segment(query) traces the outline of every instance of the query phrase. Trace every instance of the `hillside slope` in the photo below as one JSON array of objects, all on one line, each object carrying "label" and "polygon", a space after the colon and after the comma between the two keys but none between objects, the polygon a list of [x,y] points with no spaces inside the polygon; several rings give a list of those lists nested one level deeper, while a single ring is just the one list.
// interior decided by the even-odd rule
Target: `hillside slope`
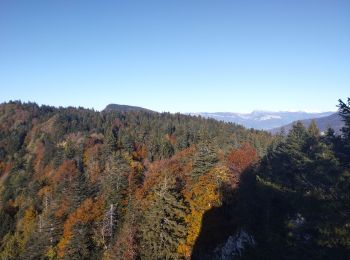
[{"label": "hillside slope", "polygon": [[[229,180],[229,171],[226,165],[226,154],[244,144],[252,149],[253,158],[265,154],[269,145],[274,138],[267,132],[249,130],[237,125],[224,123],[213,120],[177,114],[149,112],[139,108],[114,106],[102,112],[82,108],[39,106],[33,103],[10,102],[0,105],[0,259],[41,259],[48,255],[55,259],[105,259],[108,255],[115,257],[110,259],[169,259],[189,257],[200,232],[200,220],[205,212],[213,205],[220,205],[219,187]],[[158,248],[160,234],[166,238]],[[171,218],[166,224],[163,218]]]},{"label": "hillside slope", "polygon": [[[10,102],[0,105],[0,259],[131,259],[248,259],[346,259],[350,252],[350,234],[348,213],[350,180],[349,176],[350,144],[349,137],[332,135],[321,136],[316,126],[307,129],[300,123],[295,125],[286,137],[243,127],[235,124],[186,115],[143,111],[108,111],[98,112],[84,108],[39,106],[33,103]],[[350,125],[350,109],[344,104],[344,113]]]}]

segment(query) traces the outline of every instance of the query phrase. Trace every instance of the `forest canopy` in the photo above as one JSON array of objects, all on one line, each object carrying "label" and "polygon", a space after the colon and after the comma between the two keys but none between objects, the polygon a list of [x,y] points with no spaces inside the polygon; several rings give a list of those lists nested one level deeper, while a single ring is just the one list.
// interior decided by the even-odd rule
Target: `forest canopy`
[{"label": "forest canopy", "polygon": [[339,113],[346,124],[340,136],[330,129],[322,134],[313,122],[307,130],[300,122],[286,135],[274,135],[233,124],[181,114],[159,113],[148,110],[124,110],[110,109],[100,112],[84,108],[40,106],[34,103],[11,102],[0,104],[0,259],[233,259],[312,259],[347,258],[350,253],[350,99],[345,103],[339,100]]}]

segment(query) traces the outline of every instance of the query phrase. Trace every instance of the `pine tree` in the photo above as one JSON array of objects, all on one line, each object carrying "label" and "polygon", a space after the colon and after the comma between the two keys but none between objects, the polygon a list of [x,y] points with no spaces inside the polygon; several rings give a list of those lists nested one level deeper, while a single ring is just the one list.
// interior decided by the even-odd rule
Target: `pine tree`
[{"label": "pine tree", "polygon": [[341,100],[339,100],[339,106],[338,104],[339,109],[339,113],[341,117],[342,117],[345,124],[345,127],[342,128],[343,135],[347,142],[350,142],[350,98],[348,98],[347,103],[347,104]]},{"label": "pine tree", "polygon": [[50,251],[55,254],[55,247],[59,239],[62,234],[62,222],[57,219],[54,215],[48,212],[44,211],[41,215],[38,216],[37,223],[37,228],[34,234],[32,239],[30,240],[25,253],[23,255],[23,259],[44,259],[43,256],[48,255]]},{"label": "pine tree", "polygon": [[122,155],[118,153],[114,153],[108,157],[105,168],[106,170],[105,174],[102,180],[102,188],[107,205],[111,205],[111,204],[115,205],[119,208],[122,204],[122,201],[125,197],[125,190],[128,184],[128,176],[131,170],[128,162],[124,159]]},{"label": "pine tree", "polygon": [[205,141],[198,145],[196,155],[195,153],[193,165],[192,176],[194,180],[198,180],[199,177],[209,171],[218,161],[218,157],[216,153],[215,149],[212,143],[208,141]]},{"label": "pine tree", "polygon": [[71,239],[67,245],[65,250],[66,254],[64,255],[63,259],[71,260],[72,259],[77,259],[75,260],[81,259],[85,260],[94,259],[93,254],[96,250],[92,239],[91,227],[90,229],[89,225],[79,223],[74,226],[72,231],[73,235]]},{"label": "pine tree", "polygon": [[186,207],[183,199],[179,193],[174,190],[175,180],[169,179],[166,176],[155,192],[155,198],[149,209],[145,213],[143,222],[141,226],[141,256],[145,259],[178,259],[179,257],[177,250],[179,243],[186,237],[186,229],[184,219],[187,207]]},{"label": "pine tree", "polygon": [[344,157],[343,161],[349,168],[350,166],[350,98],[348,98],[347,104],[345,103],[341,100],[339,100],[339,106],[338,104],[339,109],[339,113],[343,120],[345,124],[345,126],[341,129],[342,133],[343,143],[343,147],[340,152],[343,153],[343,157]]},{"label": "pine tree", "polygon": [[162,155],[163,158],[169,158],[173,155],[175,151],[174,152],[174,147],[172,145],[168,140],[164,140],[162,143],[161,147]]},{"label": "pine tree", "polygon": [[117,128],[109,128],[106,133],[105,135],[104,146],[104,150],[105,156],[111,155],[114,152],[119,148],[118,145],[119,128],[115,127]]}]

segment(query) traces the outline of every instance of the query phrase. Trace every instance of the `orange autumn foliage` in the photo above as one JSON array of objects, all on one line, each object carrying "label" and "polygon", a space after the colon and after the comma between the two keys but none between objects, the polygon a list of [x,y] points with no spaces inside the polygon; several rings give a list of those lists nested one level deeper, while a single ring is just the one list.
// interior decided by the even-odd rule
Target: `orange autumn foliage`
[{"label": "orange autumn foliage", "polygon": [[87,169],[89,180],[94,183],[99,180],[102,171],[102,167],[100,164],[100,157],[102,146],[101,144],[96,144],[89,148],[85,151],[83,157],[83,161],[84,165]]},{"label": "orange autumn foliage", "polygon": [[79,208],[78,208],[71,214],[68,217],[64,224],[64,228],[63,235],[57,246],[58,248],[58,255],[61,259],[65,254],[65,249],[72,237],[74,236],[73,232],[73,228],[77,223],[85,224],[101,220],[103,216],[104,208],[104,204],[103,200],[100,196],[95,202],[93,199],[89,198],[82,202]]},{"label": "orange autumn foliage", "polygon": [[[187,177],[189,171],[190,173],[192,169],[192,165],[188,158],[193,154],[194,148],[188,148],[179,152],[175,155],[169,159],[162,160],[156,161],[148,165],[148,169],[145,174],[145,178],[143,184],[141,188],[137,190],[136,194],[136,198],[141,201],[149,194],[149,192],[163,179],[159,177],[166,174],[183,179],[184,181]],[[166,168],[166,173],[164,172]]]},{"label": "orange autumn foliage", "polygon": [[69,198],[63,197],[65,198],[61,199],[58,209],[54,212],[55,217],[60,218],[64,217],[67,213],[69,211],[70,203],[68,199]]},{"label": "orange autumn foliage", "polygon": [[10,172],[13,166],[13,163],[12,162],[6,163],[2,162],[1,164],[0,175],[0,184],[2,184],[3,183]]},{"label": "orange autumn foliage", "polygon": [[71,180],[77,173],[77,171],[76,162],[72,160],[65,160],[58,168],[54,173],[52,177],[53,182],[59,182],[65,179]]},{"label": "orange autumn foliage", "polygon": [[177,136],[173,135],[166,134],[165,139],[168,140],[174,147],[176,144],[176,137]]},{"label": "orange autumn foliage", "polygon": [[52,176],[54,171],[54,168],[52,163],[49,164],[44,167],[42,176],[40,176],[37,178],[50,179],[50,176]]}]

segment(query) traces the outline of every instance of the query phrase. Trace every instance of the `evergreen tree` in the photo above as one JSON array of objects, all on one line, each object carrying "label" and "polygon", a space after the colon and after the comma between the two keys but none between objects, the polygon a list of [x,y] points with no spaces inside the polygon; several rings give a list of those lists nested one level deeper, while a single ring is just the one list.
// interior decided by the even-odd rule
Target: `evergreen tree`
[{"label": "evergreen tree", "polygon": [[66,247],[66,253],[63,259],[71,260],[83,260],[98,259],[96,255],[96,249],[94,245],[94,241],[92,239],[93,235],[91,232],[91,227],[85,224],[81,224],[79,223],[74,226],[72,231],[73,235],[71,239]]},{"label": "evergreen tree", "polygon": [[213,145],[210,141],[205,141],[198,145],[196,153],[194,157],[192,175],[193,179],[196,180],[202,175],[209,171],[218,161],[218,157],[215,149]]},{"label": "evergreen tree", "polygon": [[342,131],[343,143],[343,147],[340,152],[343,154],[343,161],[349,168],[350,166],[350,98],[348,98],[347,104],[345,103],[341,100],[339,100],[339,106],[338,104],[339,109],[339,113],[341,117],[342,117],[345,124],[341,131]]},{"label": "evergreen tree", "polygon": [[29,242],[25,251],[22,256],[23,259],[47,259],[46,256],[50,254],[55,255],[55,247],[59,239],[62,234],[62,222],[57,219],[54,215],[44,212],[38,217],[37,224],[37,228],[33,235],[32,239]]},{"label": "evergreen tree", "polygon": [[104,146],[104,151],[106,156],[110,155],[111,154],[116,151],[117,151],[118,147],[119,149],[118,144],[119,128],[115,127],[116,128],[109,128],[106,133],[105,135]]},{"label": "evergreen tree", "polygon": [[344,138],[345,138],[348,143],[350,142],[350,98],[348,98],[347,103],[347,104],[341,100],[339,100],[339,106],[338,104],[339,109],[339,113],[341,117],[342,117],[345,124],[345,126],[342,130]]},{"label": "evergreen tree", "polygon": [[129,174],[131,170],[128,162],[124,159],[122,155],[118,153],[114,153],[107,158],[105,169],[106,171],[102,180],[102,190],[103,190],[107,205],[114,204],[121,204],[121,200],[123,199],[123,192],[127,185],[127,179]]},{"label": "evergreen tree", "polygon": [[141,226],[141,257],[145,259],[178,259],[179,257],[177,250],[179,244],[186,236],[186,230],[184,218],[186,213],[186,207],[183,199],[179,193],[174,188],[175,180],[165,177],[163,181],[155,192],[155,198],[149,209],[145,213],[142,225]]},{"label": "evergreen tree", "polygon": [[161,149],[162,151],[162,157],[165,158],[170,158],[174,153],[174,148],[171,143],[167,140],[164,140],[162,143]]}]

